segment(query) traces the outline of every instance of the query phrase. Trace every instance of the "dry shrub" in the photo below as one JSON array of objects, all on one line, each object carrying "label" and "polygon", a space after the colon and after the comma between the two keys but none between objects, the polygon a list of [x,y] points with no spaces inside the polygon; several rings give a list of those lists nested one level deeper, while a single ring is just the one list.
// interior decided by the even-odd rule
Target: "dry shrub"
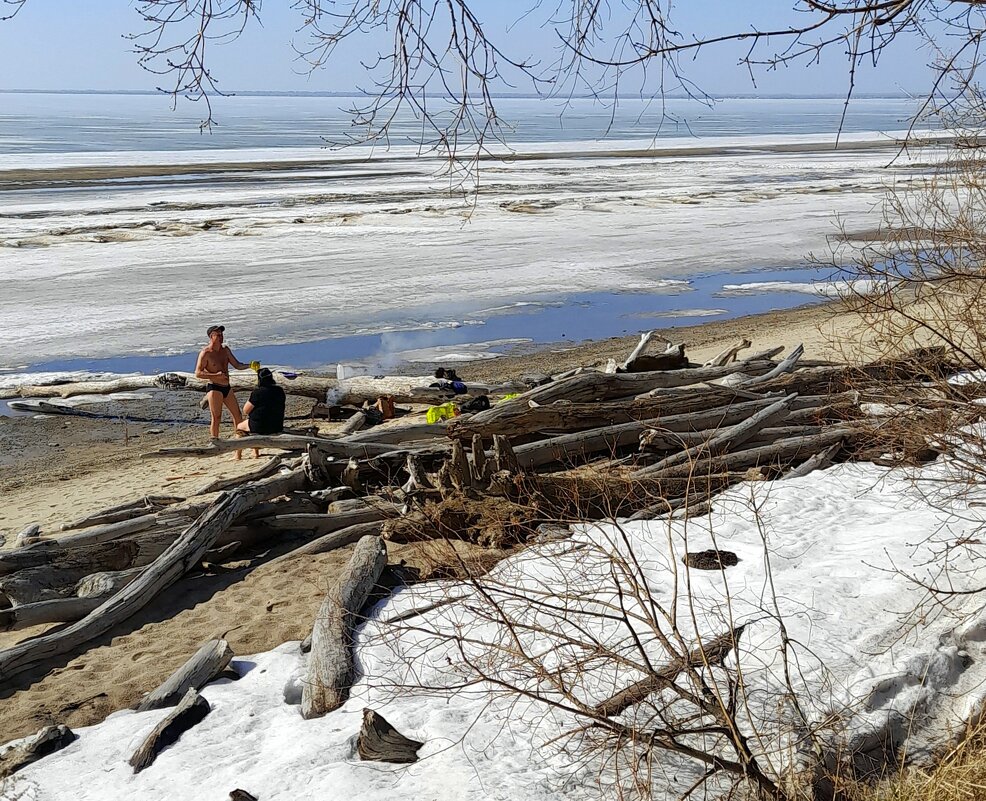
[{"label": "dry shrub", "polygon": [[871,785],[850,785],[844,788],[844,795],[847,801],[971,801],[986,798],[986,727],[979,727],[944,757],[934,769],[928,770],[913,768],[907,769],[892,777]]}]

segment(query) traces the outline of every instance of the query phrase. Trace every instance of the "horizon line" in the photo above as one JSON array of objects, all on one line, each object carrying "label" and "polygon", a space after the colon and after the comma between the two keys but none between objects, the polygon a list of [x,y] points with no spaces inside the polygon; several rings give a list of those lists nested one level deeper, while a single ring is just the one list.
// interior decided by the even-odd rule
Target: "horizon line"
[{"label": "horizon line", "polygon": [[[131,89],[88,89],[84,88],[62,89],[0,88],[0,94],[35,94],[157,96],[168,96],[172,93],[161,90]],[[216,96],[227,97],[241,96],[248,97],[374,97],[369,94],[353,91],[283,90],[261,90],[246,89],[226,91]],[[714,101],[724,99],[846,99],[846,92],[817,94],[728,92],[724,93],[708,93],[706,98]],[[565,101],[571,99],[586,99],[613,100],[612,96],[588,94],[573,95],[562,97],[548,97],[531,93],[515,93],[504,92],[491,94],[492,99],[529,99]],[[921,97],[920,93],[894,92],[855,92],[849,99],[909,99]],[[652,101],[662,96],[658,93],[653,95],[635,94],[622,94],[615,96],[616,100],[645,100]],[[665,99],[702,101],[702,98],[680,93],[664,95]],[[440,94],[425,93],[429,97],[440,97]]]}]

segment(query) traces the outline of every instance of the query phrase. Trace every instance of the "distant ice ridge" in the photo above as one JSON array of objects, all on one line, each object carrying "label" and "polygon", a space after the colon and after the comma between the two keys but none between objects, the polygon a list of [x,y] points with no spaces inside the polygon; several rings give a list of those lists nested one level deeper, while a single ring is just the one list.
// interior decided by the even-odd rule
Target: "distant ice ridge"
[{"label": "distant ice ridge", "polygon": [[476,360],[489,360],[501,357],[503,353],[490,350],[494,348],[529,343],[533,340],[522,338],[513,338],[474,343],[467,343],[455,345],[430,347],[398,352],[396,356],[404,361],[418,363],[464,362]]},{"label": "distant ice ridge", "polygon": [[[65,153],[0,153],[0,170],[85,168],[121,165],[133,166],[152,165],[298,162],[356,162],[374,159],[384,161],[410,158],[418,159],[421,151],[417,146],[406,145],[387,148],[366,146],[328,147],[279,147],[161,151],[151,150],[100,151]],[[729,151],[801,148],[811,150],[838,145],[847,149],[875,144],[895,146],[910,134],[907,129],[879,132],[733,135],[698,137],[645,137],[588,141],[511,142],[509,146],[487,142],[489,152],[496,155],[520,154],[608,154],[617,152],[650,150],[662,155],[674,153],[712,155]],[[948,131],[917,130],[910,135],[931,139],[950,136]],[[440,161],[444,158],[438,153],[433,160]]]},{"label": "distant ice ridge", "polygon": [[785,281],[753,282],[738,284],[725,284],[718,294],[725,295],[758,294],[777,292],[791,292],[832,298],[843,297],[848,297],[854,294],[871,292],[876,286],[876,282],[865,280],[851,282],[845,281],[792,282]]},{"label": "distant ice ridge", "polygon": [[[533,547],[498,564],[492,575],[517,587],[562,587],[557,603],[609,599],[607,585],[589,582],[579,596],[578,585],[593,554],[632,548],[656,599],[667,607],[674,585],[684,586],[680,555],[717,544],[738,554],[738,564],[723,571],[691,571],[678,622],[686,642],[709,638],[740,622],[748,624],[727,664],[740,660],[750,704],[744,707],[762,732],[749,742],[775,770],[783,770],[801,734],[772,716],[784,687],[776,614],[782,616],[797,659],[794,686],[807,716],[836,726],[825,730],[859,746],[891,740],[901,753],[920,757],[964,728],[964,722],[978,714],[986,692],[986,620],[977,597],[955,597],[951,615],[936,603],[936,614],[907,617],[927,596],[905,573],[928,579],[937,537],[963,538],[983,524],[983,508],[963,506],[957,519],[931,507],[904,474],[868,464],[844,464],[797,479],[739,484],[716,499],[710,516],[684,521],[623,522],[619,530],[607,524],[579,528],[568,543]],[[218,680],[203,690],[213,712],[162,753],[151,768],[135,776],[126,761],[138,743],[169,711],[118,712],[98,726],[79,729],[79,740],[17,774],[40,798],[171,801],[224,797],[235,786],[272,801],[331,795],[363,801],[392,801],[396,789],[406,798],[559,801],[614,797],[612,768],[577,750],[577,741],[557,740],[577,722],[570,714],[507,695],[488,685],[458,686],[471,671],[454,646],[434,642],[431,630],[469,636],[469,644],[507,642],[496,620],[473,611],[481,603],[467,583],[426,583],[400,591],[371,610],[356,643],[361,675],[347,704],[321,719],[303,721],[296,703],[307,659],[292,642],[259,656],[233,658],[240,681]],[[364,707],[377,709],[404,734],[424,742],[419,763],[404,767],[361,762],[353,750]],[[674,800],[701,775],[702,767],[662,751],[653,778],[658,801]],[[589,668],[571,689],[599,701],[637,677]],[[390,627],[384,620],[460,594],[466,599],[418,615],[408,629]],[[627,641],[622,622],[600,618],[590,634],[609,646]],[[955,590],[982,586],[986,569],[973,567]],[[566,648],[553,648],[548,631],[539,638],[537,650],[565,659]],[[935,478],[943,468],[936,463],[917,472],[919,479]],[[525,614],[513,595],[511,615]],[[769,577],[763,538],[769,537]],[[619,598],[632,607],[632,591]]]}]

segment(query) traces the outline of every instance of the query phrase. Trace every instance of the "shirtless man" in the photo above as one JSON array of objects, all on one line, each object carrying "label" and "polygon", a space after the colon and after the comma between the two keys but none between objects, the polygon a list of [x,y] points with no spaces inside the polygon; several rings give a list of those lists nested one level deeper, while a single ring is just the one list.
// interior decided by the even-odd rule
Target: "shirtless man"
[{"label": "shirtless man", "polygon": [[245,369],[250,366],[236,359],[229,347],[224,345],[224,325],[209,326],[207,332],[210,342],[199,354],[195,370],[195,377],[208,382],[206,396],[211,416],[210,434],[213,439],[218,439],[223,405],[229,410],[234,422],[234,432],[242,420],[240,408],[229,381],[229,369],[231,365],[237,369]]}]

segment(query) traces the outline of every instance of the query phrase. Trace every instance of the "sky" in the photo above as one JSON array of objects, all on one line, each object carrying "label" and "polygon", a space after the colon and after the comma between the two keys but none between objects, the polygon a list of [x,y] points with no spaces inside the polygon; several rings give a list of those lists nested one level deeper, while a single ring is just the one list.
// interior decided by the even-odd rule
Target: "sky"
[{"label": "sky", "polygon": [[[159,86],[170,88],[165,77],[150,74],[139,67],[126,35],[142,30],[132,0],[28,0],[15,18],[0,22],[0,89],[72,90],[85,89],[154,91]],[[372,86],[364,64],[387,38],[346,41],[328,65],[310,74],[297,59],[292,43],[299,43],[301,17],[288,0],[269,0],[261,6],[260,24],[253,23],[237,41],[212,47],[210,64],[224,90],[299,91],[349,91]],[[801,64],[772,71],[756,70],[755,81],[738,62],[747,49],[742,45],[704,49],[682,64],[688,76],[701,89],[714,95],[749,94],[839,95],[848,87],[846,60],[839,45],[824,53],[818,65]],[[492,38],[499,40],[512,57],[531,60],[546,68],[558,57],[558,37],[545,21],[555,2],[526,16],[534,0],[474,0],[471,4]],[[791,12],[795,0],[757,0],[754,4],[734,0],[682,0],[671,9],[679,31],[716,33],[772,26],[805,18]],[[883,54],[877,66],[864,68],[856,79],[858,92],[895,95],[922,92],[930,85],[928,59],[915,40],[902,40]],[[657,78],[631,73],[621,86],[622,93],[656,92]],[[498,87],[498,91],[532,93],[535,87],[515,76]]]}]

